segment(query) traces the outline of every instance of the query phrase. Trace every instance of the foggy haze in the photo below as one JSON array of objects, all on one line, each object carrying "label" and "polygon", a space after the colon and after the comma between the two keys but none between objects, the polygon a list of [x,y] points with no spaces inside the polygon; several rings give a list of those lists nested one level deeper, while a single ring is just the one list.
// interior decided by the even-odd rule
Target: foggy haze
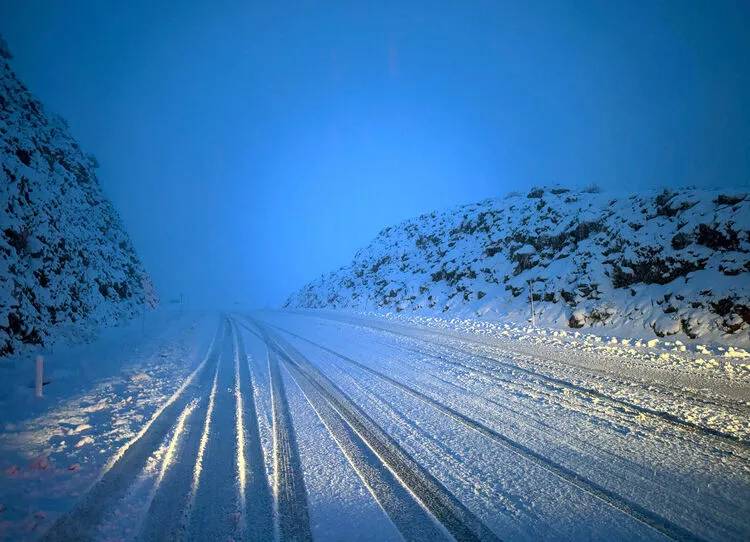
[{"label": "foggy haze", "polygon": [[556,182],[576,187],[597,183],[606,191],[683,186],[747,186],[750,170],[750,75],[746,63],[750,53],[747,3],[671,2],[658,3],[524,2],[522,6],[495,2],[455,2],[435,10],[431,3],[406,3],[251,2],[183,3],[164,9],[147,2],[1,2],[0,29],[14,55],[13,67],[50,110],[66,118],[85,150],[98,157],[100,178],[165,302],[183,293],[193,305],[277,305],[305,282],[350,261],[356,251],[384,227],[425,212]]}]

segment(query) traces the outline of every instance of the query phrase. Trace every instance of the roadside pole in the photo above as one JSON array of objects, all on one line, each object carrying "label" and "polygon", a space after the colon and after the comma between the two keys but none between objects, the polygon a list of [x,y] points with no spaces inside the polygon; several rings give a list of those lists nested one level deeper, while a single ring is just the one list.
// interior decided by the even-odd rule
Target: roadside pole
[{"label": "roadside pole", "polygon": [[43,397],[43,369],[44,361],[42,355],[37,355],[35,365],[35,396],[39,398]]},{"label": "roadside pole", "polygon": [[531,307],[531,315],[532,327],[536,328],[535,318],[535,314],[533,294],[533,288],[531,280],[527,281],[529,288],[529,295]]}]

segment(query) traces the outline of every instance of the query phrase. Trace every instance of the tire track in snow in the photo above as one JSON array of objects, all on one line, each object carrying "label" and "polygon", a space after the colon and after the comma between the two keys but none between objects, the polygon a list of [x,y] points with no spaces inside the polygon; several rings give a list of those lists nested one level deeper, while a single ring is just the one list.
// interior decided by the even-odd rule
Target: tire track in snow
[{"label": "tire track in snow", "polygon": [[235,399],[233,381],[234,343],[231,331],[231,326],[227,320],[227,332],[223,340],[220,357],[211,394],[204,432],[201,437],[197,459],[193,487],[186,525],[186,537],[191,540],[208,540],[212,538],[227,540],[237,537],[241,531],[236,469],[235,406]]},{"label": "tire track in snow", "polygon": [[[221,348],[215,351],[216,362],[211,379],[206,381],[201,393],[197,406],[173,465],[163,476],[163,480],[153,498],[138,537],[141,541],[182,540],[190,538],[187,525],[191,517],[192,508],[202,467],[202,461],[214,408],[219,368],[221,361]],[[224,320],[219,344],[223,344],[226,331]]]},{"label": "tire track in snow", "polygon": [[187,520],[191,497],[191,485],[194,466],[194,459],[197,455],[205,418],[210,411],[208,394],[209,390],[207,385],[204,395],[200,398],[188,423],[181,443],[170,468],[160,475],[161,480],[153,495],[138,535],[138,541],[180,540],[186,538],[184,525]]},{"label": "tire track in snow", "polygon": [[[310,526],[305,484],[298,451],[294,429],[286,398],[286,394],[280,372],[278,356],[275,350],[268,348],[268,368],[272,401],[273,434],[274,440],[274,491],[276,498],[276,510],[278,533],[278,538],[283,541],[312,541],[312,536]],[[270,341],[264,338],[265,345],[270,345]],[[261,336],[265,334],[261,329]]]},{"label": "tire track in snow", "polygon": [[[486,517],[489,510],[494,510],[493,514],[501,514],[511,521],[502,528],[511,531],[518,528],[518,522],[526,523],[521,533],[516,530],[514,535],[508,535],[508,539],[523,538],[531,540],[543,538],[535,535],[535,528],[530,526],[523,518],[538,522],[540,517],[529,504],[529,499],[505,490],[505,486],[500,488],[496,485],[495,470],[491,479],[483,477],[484,468],[478,473],[475,469],[475,463],[468,461],[439,435],[439,431],[433,432],[425,428],[424,421],[415,416],[409,415],[403,405],[393,404],[393,390],[383,390],[387,385],[369,375],[355,374],[346,363],[336,359],[334,363],[336,378],[329,376],[332,380],[336,380],[341,388],[346,387],[338,378],[346,379],[352,387],[350,391],[344,390],[350,398],[358,404],[367,404],[369,414],[375,421],[378,416],[387,418],[386,426],[381,422],[376,421],[381,427],[387,427],[387,432],[397,440],[404,443],[402,448],[416,460],[420,453],[432,456],[431,464],[441,465],[441,475],[453,483],[464,486],[473,494],[470,498],[475,501],[475,509],[482,510]],[[554,527],[547,524],[543,527],[547,533],[554,531]],[[435,424],[444,424],[443,418],[432,418]],[[456,440],[460,441],[465,438],[465,434],[454,434]],[[422,404],[411,402],[410,406],[420,408]],[[399,437],[394,436],[394,431],[402,433]],[[483,499],[483,503],[476,503],[476,499]],[[412,450],[408,450],[411,442]],[[467,503],[462,496],[461,501]]]},{"label": "tire track in snow", "polygon": [[[552,405],[558,406],[577,416],[583,416],[609,427],[617,434],[624,428],[635,431],[646,428],[638,413],[623,406],[613,406],[605,402],[588,401],[589,396],[572,393],[541,380],[505,377],[493,372],[483,364],[475,366],[457,361],[455,353],[439,355],[428,350],[397,343],[388,343],[384,340],[375,340],[379,344],[395,351],[402,351],[423,356],[431,366],[439,371],[456,369],[463,376],[470,377],[474,385],[479,384],[495,387],[498,392],[508,392],[514,397],[522,396],[531,399],[542,398]],[[599,454],[618,460],[624,459],[612,452],[605,442],[597,445],[577,428],[568,429],[552,425],[548,420],[534,412],[516,410],[507,402],[501,403],[481,391],[477,391],[463,382],[447,381],[433,370],[410,365],[409,370],[415,374],[426,375],[463,394],[467,394],[479,401],[513,415],[515,423],[541,433],[553,440],[562,435],[569,447],[580,455],[596,461],[601,460],[590,455],[592,446]],[[657,423],[647,428],[652,432],[652,439],[669,444],[670,439],[687,437],[681,429],[668,425],[678,433],[663,434],[657,430],[664,427],[660,420],[649,419]],[[744,458],[735,448],[733,453],[722,447],[716,449],[720,454],[728,453],[739,459]],[[643,479],[650,478],[650,471],[644,471]],[[714,460],[716,455],[706,455],[706,460]],[[481,411],[485,408],[477,403],[475,407]],[[584,448],[576,442],[586,443]],[[638,463],[629,463],[634,467],[638,467]],[[609,468],[605,463],[605,470]]]},{"label": "tire track in snow", "polygon": [[[568,444],[569,452],[577,455],[575,464],[568,464],[561,460],[571,470],[586,473],[592,466],[607,476],[604,486],[619,494],[622,483],[630,492],[626,497],[639,501],[649,495],[644,507],[649,508],[648,502],[663,502],[663,495],[671,495],[669,509],[674,512],[684,511],[684,516],[689,516],[692,509],[696,514],[687,529],[695,532],[698,524],[704,527],[699,531],[704,534],[711,533],[720,537],[740,537],[741,529],[736,527],[737,520],[732,503],[721,498],[721,494],[709,496],[687,479],[681,479],[673,485],[657,479],[654,471],[646,469],[635,472],[619,468],[622,459],[603,447],[593,455],[582,440],[582,446]],[[556,444],[561,435],[565,437],[576,435],[575,430],[566,430],[564,419],[559,425],[552,426],[540,420],[542,427],[537,427],[525,422],[528,415],[514,410],[508,404],[504,404],[450,383],[434,389],[423,381],[417,388],[442,403],[452,405],[469,417],[515,437],[517,431],[524,427],[538,431],[547,437],[547,441],[539,441],[533,436],[530,442],[518,441],[540,452],[553,461],[559,460],[553,454],[557,454]],[[394,389],[387,389],[389,384],[363,371],[346,366],[346,362],[330,356],[320,359],[320,366],[325,365],[327,374],[329,367],[336,367],[337,376],[346,378],[370,396],[370,401],[361,404],[373,405],[393,395]],[[479,402],[466,401],[471,394],[479,401],[495,405],[499,411],[511,413],[507,427],[503,425],[500,429],[491,420],[497,421],[497,416],[490,410],[486,412],[479,408]],[[385,374],[398,374],[398,381],[409,382],[422,375],[404,373],[395,365],[381,368]],[[713,518],[707,517],[701,519],[703,508],[711,504]],[[685,487],[688,491],[682,494],[674,494],[675,487]],[[701,506],[696,507],[696,491],[700,491]],[[628,468],[639,468],[641,464],[628,462]],[[390,411],[397,412],[399,408],[397,404],[390,404]],[[633,483],[637,477],[641,480],[640,489]],[[704,521],[712,520],[716,522],[709,527]],[[416,427],[422,430],[423,422],[417,422]],[[458,394],[448,393],[448,389],[455,389]],[[551,449],[546,447],[547,442],[552,444]],[[535,495],[533,490],[526,495]],[[398,389],[397,394],[406,393]],[[424,447],[424,439],[420,447]]]},{"label": "tire track in snow", "polygon": [[380,459],[419,500],[453,537],[460,541],[471,541],[480,540],[497,541],[498,537],[489,529],[436,479],[411,458],[406,452],[346,396],[339,388],[312,365],[298,352],[277,336],[271,340],[269,330],[261,324],[255,322],[270,348],[305,376]]},{"label": "tire track in snow", "polygon": [[349,426],[315,386],[316,385],[293,364],[286,364],[291,375],[318,416],[358,475],[405,539],[411,541],[429,542],[444,539],[449,536],[440,525],[387,468],[354,430]]},{"label": "tire track in snow", "polygon": [[[216,368],[210,393],[203,401],[175,467],[167,472],[167,478],[151,507],[140,536],[140,540],[204,540],[208,538],[260,540],[271,540],[274,535],[273,513],[270,492],[265,476],[263,458],[260,446],[252,394],[245,400],[250,382],[244,351],[244,347],[231,319],[228,326],[231,333],[224,338],[221,359]],[[227,467],[232,464],[235,468],[234,472]]]},{"label": "tire track in snow", "polygon": [[132,483],[143,469],[152,453],[157,450],[170,430],[177,422],[180,415],[196,397],[200,397],[201,391],[205,386],[211,372],[210,367],[217,358],[215,348],[218,337],[225,327],[222,321],[202,362],[186,379],[178,389],[155,413],[134,438],[119,450],[109,462],[98,479],[89,490],[70,511],[62,515],[40,539],[46,542],[79,541],[92,540],[96,535],[96,528],[106,514],[127,492]]},{"label": "tire track in snow", "polygon": [[[591,397],[602,400],[636,411],[641,414],[653,417],[685,431],[719,439],[731,445],[739,446],[745,450],[750,450],[750,441],[729,433],[695,423],[665,411],[657,410],[608,395],[595,389],[577,384],[527,368],[493,357],[470,350],[450,345],[443,342],[439,343],[431,342],[418,334],[394,329],[388,326],[379,325],[357,321],[353,322],[320,316],[324,319],[377,330],[429,344],[433,347],[438,347],[463,356],[472,356],[503,367],[508,370],[517,371]],[[493,345],[491,347],[501,351],[510,357],[519,356],[537,358],[545,362],[549,361],[543,358],[523,352],[519,352]],[[425,333],[432,334],[442,339],[455,340],[459,339],[425,329]],[[466,340],[483,347],[489,345],[467,338]]]},{"label": "tire track in snow", "polygon": [[[514,378],[492,375],[489,365],[475,359],[465,361],[455,354],[434,350],[428,351],[412,340],[389,341],[389,335],[377,334],[372,336],[374,342],[389,348],[383,354],[388,361],[379,369],[386,374],[393,375],[389,370],[400,370],[398,378],[446,404],[451,404],[473,419],[482,421],[490,427],[510,435],[520,442],[621,494],[650,508],[660,506],[654,503],[661,502],[659,495],[672,494],[669,507],[655,509],[661,515],[682,511],[672,516],[688,515],[691,509],[697,514],[692,522],[683,525],[704,535],[726,527],[725,535],[742,531],[730,501],[714,482],[707,484],[704,491],[688,476],[675,475],[685,464],[684,458],[661,452],[659,461],[664,462],[661,472],[655,472],[652,463],[642,463],[642,451],[620,439],[620,427],[632,432],[651,443],[672,448],[677,439],[688,444],[694,453],[693,464],[725,470],[743,469],[748,456],[732,444],[703,439],[651,417],[643,417],[624,407],[611,406],[605,401],[598,402],[540,380],[534,380],[518,375]],[[547,407],[518,411],[513,408],[513,402],[499,402],[491,398],[494,394],[476,390],[476,379],[446,384],[458,393],[446,401],[442,389],[423,377],[433,371],[422,367],[424,363],[436,366],[453,367],[474,375],[474,364],[478,365],[477,376],[479,380],[489,379],[503,384],[497,391],[504,395],[509,383],[511,388],[534,390],[530,395],[542,396],[551,401],[553,418],[563,415],[556,407],[567,409],[574,416],[585,416],[611,428],[619,446],[610,447],[610,438],[602,439],[598,431],[591,433],[562,419],[557,423],[541,414],[547,411]],[[391,357],[401,350],[426,356],[420,363],[410,364],[407,372]],[[557,443],[561,436],[575,457],[571,462],[554,451],[547,451],[544,442]],[[498,426],[490,405],[511,415],[506,425]],[[535,436],[529,441],[514,436],[520,427],[530,428]],[[474,397],[477,401],[464,403],[464,393]],[[696,506],[695,494],[699,490],[701,506]],[[674,492],[675,487],[686,488],[679,495]],[[335,326],[328,329],[341,331],[341,327]],[[607,478],[597,477],[596,471]],[[541,435],[543,442],[535,441]]]},{"label": "tire track in snow", "polygon": [[292,336],[331,354],[400,389],[458,421],[465,426],[496,442],[517,455],[536,464],[545,470],[575,486],[664,535],[674,540],[685,541],[698,541],[703,540],[699,536],[638,504],[612,491],[523,445],[419,391],[373,369],[343,354],[296,334],[274,326]]},{"label": "tire track in snow", "polygon": [[244,441],[241,464],[244,471],[245,481],[240,483],[241,500],[245,508],[244,537],[250,540],[272,540],[274,535],[273,506],[273,498],[267,481],[256,408],[253,381],[243,339],[236,327],[237,323],[233,321],[233,331],[235,339],[235,367],[236,389],[238,394],[238,423],[243,427]]}]

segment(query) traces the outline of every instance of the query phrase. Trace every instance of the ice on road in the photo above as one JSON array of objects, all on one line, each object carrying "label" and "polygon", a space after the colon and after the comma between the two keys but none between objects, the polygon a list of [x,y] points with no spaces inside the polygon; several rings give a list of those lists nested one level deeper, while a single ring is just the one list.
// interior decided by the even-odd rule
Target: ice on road
[{"label": "ice on road", "polygon": [[42,534],[42,540],[434,540],[747,540],[750,535],[750,407],[746,381],[727,384],[707,378],[698,386],[677,368],[637,370],[637,364],[619,371],[610,360],[571,362],[571,353],[475,335],[352,314],[308,311],[221,315],[203,356],[133,438],[113,453],[90,489]]}]

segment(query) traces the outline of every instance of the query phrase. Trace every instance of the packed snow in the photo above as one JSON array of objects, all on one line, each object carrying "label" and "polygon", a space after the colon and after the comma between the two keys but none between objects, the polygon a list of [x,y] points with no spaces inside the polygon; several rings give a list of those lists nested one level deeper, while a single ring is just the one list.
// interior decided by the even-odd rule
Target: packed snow
[{"label": "packed snow", "polygon": [[7,356],[0,364],[0,463],[0,540],[34,539],[46,530],[61,512],[71,507],[99,476],[102,470],[119,449],[135,438],[144,425],[178,387],[203,355],[216,321],[216,316],[159,312],[148,316],[145,328],[140,321],[125,327],[106,329],[94,343],[60,347],[45,354],[45,384],[42,399],[34,397],[32,356]]},{"label": "packed snow", "polygon": [[[42,400],[33,397],[29,359],[8,373],[0,402],[8,421],[0,430],[0,537],[16,540],[146,540],[223,538],[345,540],[578,540],[744,540],[750,535],[750,376],[744,349],[686,345],[674,339],[631,340],[462,319],[366,314],[351,311],[309,310],[228,314],[156,312],[143,329],[138,325],[108,331],[92,345],[61,349],[49,359],[52,372]],[[730,377],[722,365],[696,362],[709,357],[736,365]]]}]

